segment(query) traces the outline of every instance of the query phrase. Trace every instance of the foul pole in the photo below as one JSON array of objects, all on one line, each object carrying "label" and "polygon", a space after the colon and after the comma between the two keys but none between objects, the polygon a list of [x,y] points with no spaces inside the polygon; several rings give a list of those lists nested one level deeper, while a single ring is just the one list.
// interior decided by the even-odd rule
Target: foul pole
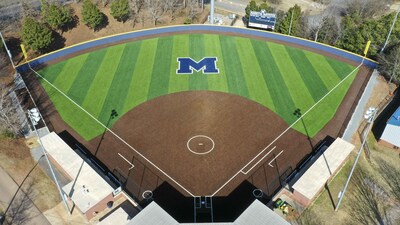
[{"label": "foul pole", "polygon": [[210,3],[210,24],[214,24],[214,8],[215,0],[211,0]]}]

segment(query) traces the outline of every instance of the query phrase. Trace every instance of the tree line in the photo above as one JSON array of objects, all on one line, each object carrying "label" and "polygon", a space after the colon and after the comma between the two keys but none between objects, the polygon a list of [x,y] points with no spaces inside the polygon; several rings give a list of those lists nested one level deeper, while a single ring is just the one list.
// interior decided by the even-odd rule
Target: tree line
[{"label": "tree line", "polygon": [[[82,0],[84,1],[75,0],[75,2],[81,4],[82,23],[96,31],[100,30],[107,25],[107,16],[100,10],[99,5],[106,6],[110,5],[110,13],[113,18],[118,21],[124,23],[131,18],[134,27],[137,22],[143,24],[151,20],[155,27],[163,16],[168,14],[171,22],[175,20],[178,16],[186,16],[185,23],[192,23],[193,19],[203,10],[198,0],[99,0],[95,1],[91,0]],[[54,0],[41,0],[41,9],[39,13],[25,7],[22,22],[21,36],[23,43],[36,52],[43,53],[48,51],[54,49],[55,40],[55,36],[60,35],[65,31],[73,27],[78,23],[79,19],[71,8]]]},{"label": "tree line", "polygon": [[389,80],[399,84],[400,76],[400,18],[398,18],[391,34],[389,42],[385,49],[381,52],[396,14],[396,12],[386,13],[387,7],[390,2],[387,0],[375,1],[377,0],[351,0],[347,1],[335,0],[328,1],[321,13],[317,15],[311,15],[307,12],[303,11],[300,6],[295,5],[286,12],[280,10],[276,10],[264,1],[258,5],[254,0],[249,2],[245,10],[247,19],[250,11],[255,11],[266,10],[266,12],[275,13],[277,17],[275,32],[303,38],[330,45],[362,55],[366,44],[370,39],[371,45],[367,56],[379,62],[379,71]]}]

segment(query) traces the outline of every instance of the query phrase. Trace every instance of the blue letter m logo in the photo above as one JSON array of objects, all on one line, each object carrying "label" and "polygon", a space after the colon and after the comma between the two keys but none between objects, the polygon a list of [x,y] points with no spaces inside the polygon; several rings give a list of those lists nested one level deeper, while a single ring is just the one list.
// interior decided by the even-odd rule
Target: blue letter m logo
[{"label": "blue letter m logo", "polygon": [[179,67],[176,72],[178,74],[193,74],[193,70],[196,70],[198,73],[201,69],[202,70],[204,74],[218,74],[219,70],[216,65],[217,59],[217,57],[205,57],[198,62],[189,57],[178,57],[177,60],[179,63]]}]

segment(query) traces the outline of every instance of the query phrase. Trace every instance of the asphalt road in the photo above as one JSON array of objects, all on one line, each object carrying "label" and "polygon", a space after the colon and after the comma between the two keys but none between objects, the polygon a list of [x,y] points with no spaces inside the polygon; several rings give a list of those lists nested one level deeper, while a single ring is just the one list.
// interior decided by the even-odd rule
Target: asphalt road
[{"label": "asphalt road", "polygon": [[[6,216],[9,221],[11,217],[14,224],[18,224],[22,225],[26,224],[33,225],[51,225],[48,221],[32,201],[26,193],[21,190],[19,190],[16,196],[13,200],[9,209]],[[0,203],[5,209],[9,205],[12,199],[18,188],[18,186],[14,180],[0,167]]]},{"label": "asphalt road", "polygon": [[248,2],[249,1],[237,0],[216,0],[215,3],[215,8],[218,9],[232,13],[234,13],[240,15],[244,15],[245,13],[245,8]]}]

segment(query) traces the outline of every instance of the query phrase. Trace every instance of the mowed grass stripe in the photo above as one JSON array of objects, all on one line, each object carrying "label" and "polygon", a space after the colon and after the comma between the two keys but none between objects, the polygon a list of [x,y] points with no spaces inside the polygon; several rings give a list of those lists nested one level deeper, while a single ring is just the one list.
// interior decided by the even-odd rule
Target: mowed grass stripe
[{"label": "mowed grass stripe", "polygon": [[[189,51],[190,57],[194,60],[198,62],[199,61],[206,56],[205,53],[205,46],[203,38],[204,34],[193,34],[189,35]],[[213,76],[211,75],[207,75],[203,74],[203,70],[198,72],[194,70],[193,69],[193,74],[189,76],[189,89],[192,90],[207,90],[208,86],[207,81],[207,76]]]},{"label": "mowed grass stripe", "polygon": [[272,54],[276,64],[278,67],[283,79],[296,106],[304,111],[311,107],[314,103],[313,99],[296,68],[289,55],[285,48],[285,46],[273,43],[267,43]]},{"label": "mowed grass stripe", "polygon": [[58,77],[54,80],[53,85],[65,93],[69,93],[68,92],[72,85],[74,80],[78,74],[81,68],[83,67],[87,57],[88,57],[88,54],[84,54],[79,56],[78,56],[68,61],[68,62],[63,68]]},{"label": "mowed grass stripe", "polygon": [[256,54],[258,63],[261,67],[262,74],[265,82],[268,88],[270,94],[273,101],[274,108],[272,108],[274,112],[281,116],[285,121],[289,123],[295,121],[291,110],[295,110],[296,107],[294,102],[290,95],[288,88],[285,83],[282,76],[280,71],[266,43],[261,41],[255,40],[251,40],[255,54]]},{"label": "mowed grass stripe", "polygon": [[99,134],[105,129],[100,125],[87,114],[68,99],[53,88],[47,83],[43,83],[44,88],[49,95],[57,110],[60,114],[64,121],[75,130],[79,132],[79,133],[85,140],[89,140],[93,138]]},{"label": "mowed grass stripe", "polygon": [[228,83],[229,92],[245,97],[249,98],[249,93],[246,86],[242,68],[239,62],[238,64],[239,55],[237,51],[235,40],[234,38],[227,36],[219,36],[222,53],[224,60],[224,65],[227,77]]},{"label": "mowed grass stripe", "polygon": [[318,68],[317,71],[321,79],[324,83],[328,90],[331,90],[336,84],[340,82],[340,78],[336,73],[335,71],[327,61],[325,56],[317,54],[310,52],[305,52],[305,55],[309,61],[310,61],[314,68]]},{"label": "mowed grass stripe", "polygon": [[119,45],[108,48],[107,52],[99,66],[97,73],[93,82],[90,86],[85,99],[82,104],[83,108],[84,108],[95,117],[99,116],[106,98],[117,68],[118,64],[115,62],[119,62],[124,49],[126,45],[124,43],[123,45]]},{"label": "mowed grass stripe", "polygon": [[355,67],[349,65],[334,59],[326,57],[326,59],[341,80],[349,74]]},{"label": "mowed grass stripe", "polygon": [[61,62],[60,62],[54,65],[47,67],[43,69],[39,72],[43,77],[51,83],[53,83],[55,79],[59,76],[60,72],[64,69],[64,67],[67,63],[68,61],[66,60]]},{"label": "mowed grass stripe", "polygon": [[[332,119],[346,94],[348,89],[352,83],[358,71],[352,74],[352,75],[333,91],[307,114],[303,118],[304,123],[311,137],[315,136],[328,121]],[[303,125],[299,122],[293,127],[297,130],[305,134]]]},{"label": "mowed grass stripe", "polygon": [[192,76],[190,75],[180,75],[176,74],[176,70],[178,69],[178,65],[177,58],[180,57],[187,57],[189,54],[189,35],[177,35],[173,37],[173,46],[170,63],[171,63],[170,75],[169,84],[169,93],[173,93],[183,91],[185,91],[189,89],[189,76]]},{"label": "mowed grass stripe", "polygon": [[148,94],[147,99],[152,99],[163,95],[168,93],[170,75],[171,59],[173,43],[173,36],[169,36],[167,37],[163,37],[158,39],[157,49],[156,51],[155,62],[153,65],[152,76]]},{"label": "mowed grass stripe", "polygon": [[123,112],[127,112],[132,108],[146,101],[149,92],[149,88],[151,80],[152,70],[153,69],[152,65],[155,61],[155,57],[157,49],[157,45],[158,39],[154,38],[155,39],[150,39],[142,41],[142,46],[139,53],[138,58],[133,74],[133,79],[132,79],[128,90],[128,94],[123,108]]},{"label": "mowed grass stripe", "polygon": [[[128,89],[132,79],[132,72],[135,68],[138,55],[140,50],[141,42],[134,42],[126,45],[124,49],[116,71],[115,72],[113,80],[108,92],[108,93],[104,104],[98,119],[104,123],[107,123],[110,117],[111,113],[113,109],[117,111],[121,117],[124,112],[123,109],[128,91]],[[117,120],[112,120],[109,126],[111,126]]]},{"label": "mowed grass stripe", "polygon": [[258,61],[254,61],[257,57],[254,52],[252,44],[248,38],[236,37],[236,44],[240,59],[244,76],[249,93],[251,99],[262,104],[263,105],[270,108],[271,110],[275,110],[273,102],[267,86],[263,77]]},{"label": "mowed grass stripe", "polygon": [[292,61],[296,67],[302,79],[313,99],[316,102],[326,94],[328,90],[324,83],[321,79],[319,75],[316,71],[316,69],[320,69],[318,67],[314,68],[313,66],[307,58],[302,50],[291,47],[286,46],[286,50],[290,56]]},{"label": "mowed grass stripe", "polygon": [[71,98],[80,105],[82,104],[85,98],[88,91],[88,88],[92,83],[99,68],[99,62],[101,62],[107,51],[107,49],[102,49],[97,51],[90,53],[86,60],[84,64],[81,68],[77,76],[67,94]]},{"label": "mowed grass stripe", "polygon": [[213,91],[228,92],[227,75],[225,69],[223,56],[222,58],[222,52],[219,41],[219,36],[217,35],[204,35],[203,38],[206,45],[204,46],[205,50],[205,54],[208,56],[216,56],[218,59],[217,63],[217,67],[219,70],[219,74],[215,75],[207,75],[208,90]]}]

